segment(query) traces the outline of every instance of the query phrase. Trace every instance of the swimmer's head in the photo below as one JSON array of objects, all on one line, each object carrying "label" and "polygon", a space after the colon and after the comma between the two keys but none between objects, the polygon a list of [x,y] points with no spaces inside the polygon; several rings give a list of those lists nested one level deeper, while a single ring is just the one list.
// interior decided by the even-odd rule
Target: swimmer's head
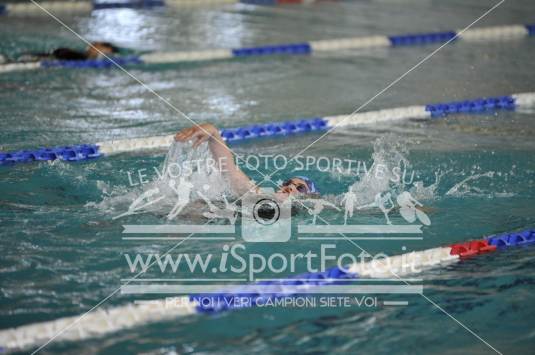
[{"label": "swimmer's head", "polygon": [[319,192],[315,185],[313,181],[306,177],[302,176],[296,176],[284,182],[278,192],[288,195],[303,195],[318,194]]},{"label": "swimmer's head", "polygon": [[120,50],[112,44],[108,42],[92,42],[90,46],[88,46],[87,51],[86,51],[88,59],[96,59],[104,55],[112,55],[118,52]]}]

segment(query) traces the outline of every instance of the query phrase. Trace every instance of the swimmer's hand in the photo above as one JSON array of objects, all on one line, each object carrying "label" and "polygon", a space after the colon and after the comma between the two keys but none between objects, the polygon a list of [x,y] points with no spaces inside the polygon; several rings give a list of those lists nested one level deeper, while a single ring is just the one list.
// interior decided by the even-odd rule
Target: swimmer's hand
[{"label": "swimmer's hand", "polygon": [[205,142],[208,142],[208,146],[212,154],[212,158],[216,161],[220,172],[230,184],[232,191],[235,195],[240,196],[248,192],[252,189],[256,189],[256,184],[251,181],[236,164],[233,153],[228,147],[222,138],[217,128],[211,124],[206,123],[188,128],[182,130],[175,135],[175,140],[181,142],[192,141],[194,148]]},{"label": "swimmer's hand", "polygon": [[212,138],[219,138],[219,131],[214,125],[207,123],[202,124],[186,128],[178,132],[175,136],[175,141],[184,142],[189,140],[193,141],[193,148],[197,147],[204,142],[208,141]]}]

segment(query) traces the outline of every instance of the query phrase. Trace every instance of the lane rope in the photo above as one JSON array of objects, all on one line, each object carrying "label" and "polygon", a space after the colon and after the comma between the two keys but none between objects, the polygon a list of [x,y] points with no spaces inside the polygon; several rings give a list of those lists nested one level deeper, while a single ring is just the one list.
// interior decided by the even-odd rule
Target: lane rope
[{"label": "lane rope", "polygon": [[[102,2],[84,0],[86,1],[40,1],[39,4],[47,10],[55,13],[70,14],[90,13],[92,11],[115,9],[148,9],[166,7],[174,8],[177,7],[197,7],[214,6],[239,3],[251,5],[270,6],[290,4],[306,4],[315,2],[318,0],[143,0]],[[0,4],[0,15],[32,16],[41,15],[46,15],[44,12],[32,3],[22,3],[8,3]]]},{"label": "lane rope", "polygon": [[[225,141],[231,144],[265,138],[284,137],[323,131],[334,127],[363,126],[371,126],[382,123],[402,121],[412,119],[433,120],[455,115],[486,114],[501,111],[511,111],[527,109],[535,107],[535,92],[528,92],[509,95],[468,100],[403,107],[358,113],[353,115],[346,115],[306,118],[286,121],[258,124],[234,128],[225,128],[220,131],[221,135]],[[174,135],[167,135],[139,138],[133,138],[86,144],[40,148],[32,150],[24,150],[0,152],[0,165],[9,166],[21,163],[60,160],[71,162],[85,161],[119,153],[132,152],[139,152],[148,150],[168,148],[172,143]]]},{"label": "lane rope", "polygon": [[[239,58],[277,56],[284,55],[309,55],[313,53],[330,52],[337,52],[346,50],[413,46],[444,43],[455,37],[457,31],[437,32],[386,36],[381,35],[340,39],[321,40],[298,43],[278,44],[230,49],[213,49],[192,51],[156,52],[133,56],[111,58],[118,64],[124,66],[150,64],[167,64],[189,62],[197,62],[234,59]],[[455,41],[469,42],[501,40],[505,41],[535,35],[535,25],[511,25],[468,29],[458,36]],[[80,61],[58,60],[46,60],[35,63],[13,63],[0,65],[0,73],[6,73],[14,71],[24,71],[42,68],[72,68],[85,69],[89,68],[100,69],[110,68],[115,65],[107,58],[94,60]]]},{"label": "lane rope", "polygon": [[[394,272],[398,277],[416,275],[425,271],[442,267],[473,257],[515,247],[522,247],[535,244],[535,229],[525,229],[525,230],[492,235],[482,239],[398,255],[383,260],[383,265],[372,264],[372,261],[350,265],[345,269],[334,267],[322,272],[301,274],[288,279],[257,282],[252,288],[243,293],[239,288],[219,294],[185,296],[174,300],[171,307],[166,300],[155,300],[140,304],[129,303],[125,305],[97,310],[87,314],[79,321],[80,316],[73,316],[8,329],[0,330],[0,346],[7,351],[21,350],[39,346],[73,323],[76,324],[56,337],[54,341],[79,341],[102,336],[133,327],[205,313],[215,313],[254,306],[260,300],[268,298],[275,299],[313,293],[313,289],[319,287],[333,287],[346,284],[353,279],[372,279],[391,278]],[[200,301],[201,297],[208,297],[221,302],[210,302],[206,306]],[[246,297],[252,302],[240,302],[235,305],[231,300]],[[258,291],[253,290],[256,284]],[[270,290],[267,294],[266,287]]]}]

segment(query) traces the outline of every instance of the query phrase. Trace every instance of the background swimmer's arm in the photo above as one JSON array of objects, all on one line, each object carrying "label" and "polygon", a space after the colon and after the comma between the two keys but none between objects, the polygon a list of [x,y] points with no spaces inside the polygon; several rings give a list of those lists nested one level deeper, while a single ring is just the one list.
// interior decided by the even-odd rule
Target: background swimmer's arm
[{"label": "background swimmer's arm", "polygon": [[182,130],[175,135],[175,140],[183,142],[191,140],[194,148],[198,147],[201,143],[208,142],[211,151],[222,173],[228,180],[234,193],[239,196],[243,195],[252,189],[257,190],[254,183],[248,177],[235,163],[233,154],[221,137],[217,128],[211,124],[202,124],[187,128]]}]

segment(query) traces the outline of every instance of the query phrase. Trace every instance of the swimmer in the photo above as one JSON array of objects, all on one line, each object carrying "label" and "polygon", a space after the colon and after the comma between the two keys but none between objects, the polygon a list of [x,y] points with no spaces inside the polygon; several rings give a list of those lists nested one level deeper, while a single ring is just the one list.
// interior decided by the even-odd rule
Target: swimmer
[{"label": "swimmer", "polygon": [[103,57],[113,55],[119,53],[119,48],[108,42],[92,42],[86,49],[85,51],[80,51],[69,48],[58,48],[51,52],[46,53],[27,53],[23,54],[17,58],[17,62],[34,62],[44,60],[60,60],[79,61],[99,59]]},{"label": "swimmer", "polygon": [[[220,164],[219,169],[228,180],[233,193],[239,197],[251,191],[258,192],[260,191],[251,180],[234,162],[234,156],[220,135],[219,130],[211,124],[202,124],[200,125],[191,127],[182,130],[175,135],[175,140],[180,142],[193,141],[193,148],[198,147],[201,143],[208,142],[209,148],[213,156],[214,160]],[[290,197],[317,194],[319,193],[313,181],[306,177],[302,176],[297,176],[286,180],[275,194],[276,198],[282,201]]]}]

